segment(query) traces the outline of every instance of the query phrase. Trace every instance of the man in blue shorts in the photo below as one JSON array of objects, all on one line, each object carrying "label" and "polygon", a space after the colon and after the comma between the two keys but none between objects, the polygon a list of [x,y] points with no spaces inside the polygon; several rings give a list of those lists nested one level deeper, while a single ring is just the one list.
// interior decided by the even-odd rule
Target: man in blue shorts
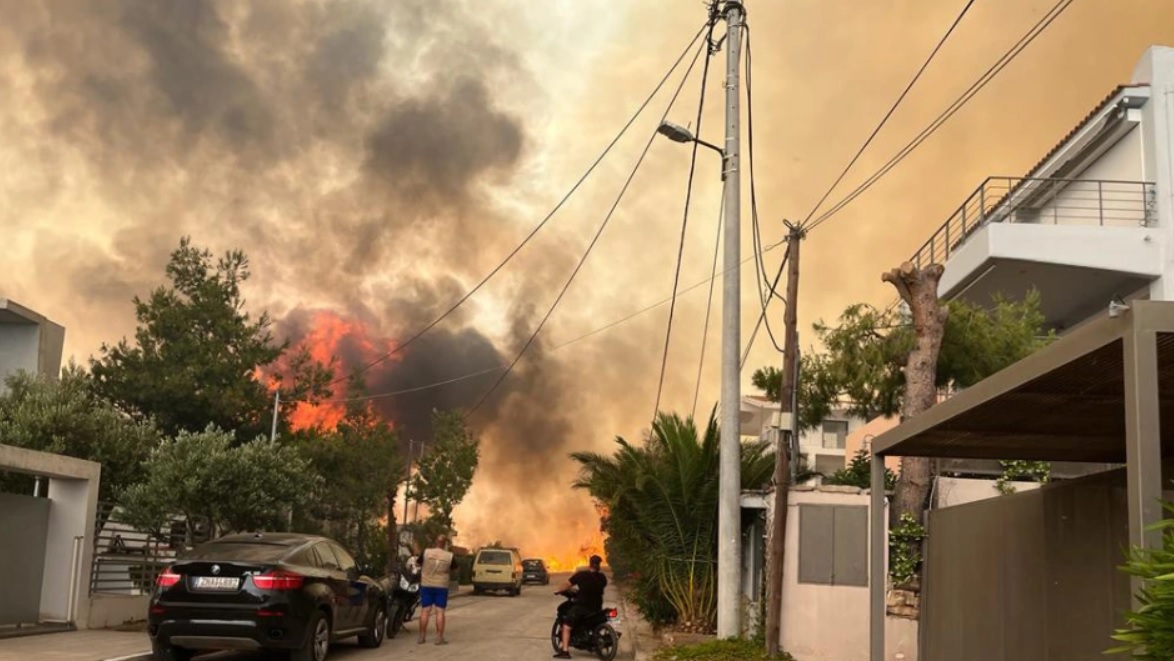
[{"label": "man in blue shorts", "polygon": [[433,610],[436,610],[436,645],[448,644],[444,636],[445,626],[445,612],[454,559],[453,554],[446,549],[447,541],[445,535],[440,535],[436,538],[434,547],[428,549],[420,556],[421,576],[420,603],[422,608],[419,629],[418,644],[425,644],[429,620]]}]

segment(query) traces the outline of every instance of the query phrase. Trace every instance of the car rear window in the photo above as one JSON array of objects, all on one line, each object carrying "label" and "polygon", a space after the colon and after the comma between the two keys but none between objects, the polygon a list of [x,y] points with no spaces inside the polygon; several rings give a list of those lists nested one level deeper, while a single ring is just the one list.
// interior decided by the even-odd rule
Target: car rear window
[{"label": "car rear window", "polygon": [[212,542],[198,547],[184,557],[185,560],[214,560],[256,562],[278,562],[287,555],[291,549],[289,545],[258,542]]},{"label": "car rear window", "polygon": [[530,570],[536,570],[542,568],[542,564],[540,560],[524,560],[523,563],[524,568]]},{"label": "car rear window", "polygon": [[489,551],[483,551],[479,554],[477,562],[480,564],[501,565],[512,565],[512,559],[511,554],[507,551],[493,550]]}]

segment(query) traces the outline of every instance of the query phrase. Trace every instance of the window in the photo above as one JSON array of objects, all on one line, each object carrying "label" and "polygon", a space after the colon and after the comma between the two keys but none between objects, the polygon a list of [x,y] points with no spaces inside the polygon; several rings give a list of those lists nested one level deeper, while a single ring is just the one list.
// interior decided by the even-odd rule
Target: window
[{"label": "window", "polygon": [[350,572],[356,570],[357,566],[353,557],[345,550],[340,546],[334,543],[330,543],[330,547],[339,561],[340,566],[343,571]]},{"label": "window", "polygon": [[868,586],[868,506],[844,505],[799,505],[799,583],[850,586]]},{"label": "window", "polygon": [[320,543],[312,547],[317,556],[319,561],[319,566],[330,569],[341,570],[341,567],[332,550],[326,543]]},{"label": "window", "polygon": [[843,420],[826,420],[822,422],[822,445],[824,448],[837,449],[844,449],[846,444],[846,438],[848,434],[849,421]]},{"label": "window", "polygon": [[479,553],[476,564],[501,565],[513,565],[513,560],[510,552],[503,550],[484,550]]}]

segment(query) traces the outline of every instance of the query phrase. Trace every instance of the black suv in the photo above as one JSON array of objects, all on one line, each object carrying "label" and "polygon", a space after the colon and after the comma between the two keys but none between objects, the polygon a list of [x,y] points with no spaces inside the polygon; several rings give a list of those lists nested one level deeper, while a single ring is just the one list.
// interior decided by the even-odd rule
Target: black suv
[{"label": "black suv", "polygon": [[523,571],[522,583],[536,583],[544,585],[548,585],[550,581],[549,573],[543,559],[526,559],[522,561]]},{"label": "black suv", "polygon": [[226,536],[200,546],[160,574],[149,605],[148,631],[155,657],[161,661],[186,661],[205,650],[288,650],[293,661],[324,661],[332,641],[357,635],[363,647],[379,647],[383,642],[386,620],[385,584],[361,575],[352,556],[336,542],[319,536],[277,533],[257,533]]}]

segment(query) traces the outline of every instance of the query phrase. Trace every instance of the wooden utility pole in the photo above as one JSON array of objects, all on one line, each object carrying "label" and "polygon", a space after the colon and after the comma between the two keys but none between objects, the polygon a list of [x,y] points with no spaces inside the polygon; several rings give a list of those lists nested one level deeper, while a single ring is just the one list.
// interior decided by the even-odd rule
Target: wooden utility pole
[{"label": "wooden utility pole", "polygon": [[777,437],[775,470],[773,480],[775,492],[771,532],[769,542],[767,577],[768,583],[768,602],[766,628],[766,646],[769,657],[778,655],[781,647],[780,632],[784,576],[784,562],[790,474],[790,450],[794,445],[792,435],[797,426],[790,420],[796,413],[794,404],[795,400],[798,351],[797,311],[800,245],[805,233],[798,225],[785,221],[789,230],[787,251],[788,273],[784,323],[784,355],[782,381],[780,392],[780,426]]}]

